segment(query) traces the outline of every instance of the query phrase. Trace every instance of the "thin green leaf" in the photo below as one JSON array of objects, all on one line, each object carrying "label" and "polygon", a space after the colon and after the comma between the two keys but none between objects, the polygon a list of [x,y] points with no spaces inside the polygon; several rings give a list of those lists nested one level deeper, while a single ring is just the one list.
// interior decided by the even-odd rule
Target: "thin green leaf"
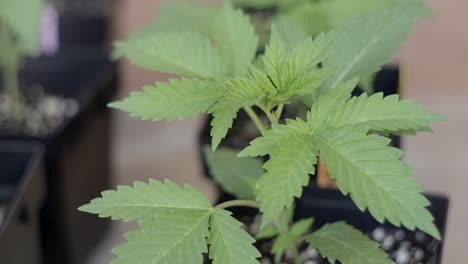
[{"label": "thin green leaf", "polygon": [[257,240],[268,239],[278,236],[279,233],[273,225],[267,225],[258,232],[255,237]]},{"label": "thin green leaf", "polygon": [[308,124],[300,119],[295,120],[287,119],[285,125],[273,125],[271,129],[265,132],[265,134],[261,137],[259,137],[252,141],[248,147],[247,147],[238,154],[238,157],[249,157],[263,156],[268,154],[274,149],[282,142],[288,139],[289,137],[298,135],[299,134],[307,134],[310,129]]},{"label": "thin green leaf", "polygon": [[41,16],[43,8],[43,0],[2,0],[0,4],[0,24],[3,22],[7,24],[17,38],[18,49],[26,55],[34,55],[38,52],[39,44],[39,28]]},{"label": "thin green leaf", "polygon": [[211,31],[214,18],[218,11],[217,7],[211,5],[207,5],[199,3],[181,2],[175,2],[171,3],[167,2],[161,4],[159,7],[159,16],[157,20],[132,33],[129,38],[130,39],[144,38],[145,37],[160,32],[186,31],[197,32],[207,37],[211,37],[212,32]]},{"label": "thin green leaf", "polygon": [[279,235],[280,233],[285,232],[289,229],[290,225],[292,222],[295,208],[294,204],[292,205],[287,208],[275,219],[274,223],[271,223],[267,225],[260,229],[256,236],[257,239],[265,239],[274,237]]},{"label": "thin green leaf", "polygon": [[343,222],[339,222],[326,225],[319,230],[315,232],[309,237],[308,242],[310,245],[318,250],[322,256],[326,257],[331,263],[335,263],[337,259],[340,263],[353,264],[391,264],[394,262],[390,260],[385,252],[379,249],[379,244],[371,240],[359,231]]},{"label": "thin green leaf", "polygon": [[211,174],[216,182],[222,186],[223,190],[242,199],[255,199],[255,186],[258,179],[263,175],[264,171],[262,167],[263,161],[257,158],[238,158],[237,155],[238,151],[227,148],[218,148],[214,153],[209,146],[204,146],[204,154]]},{"label": "thin green leaf", "polygon": [[380,222],[387,220],[397,226],[403,225],[413,231],[416,227],[440,240],[440,235],[434,224],[432,215],[426,208],[429,204],[428,200],[421,194],[423,188],[409,175],[411,171],[408,165],[399,160],[402,154],[401,150],[387,146],[390,140],[376,135],[368,135],[368,127],[360,127],[346,126],[341,128],[334,128],[324,131],[316,132],[314,136],[318,144],[321,158],[326,164],[331,177],[337,180],[340,190],[345,194],[349,194],[357,206],[364,211],[367,207],[370,213]]},{"label": "thin green leaf", "polygon": [[237,115],[237,110],[223,109],[219,108],[213,112],[213,119],[211,123],[212,129],[211,127],[212,147],[213,151],[217,149],[221,141],[227,134],[229,130],[232,126],[233,122]]},{"label": "thin green leaf", "polygon": [[334,89],[328,90],[323,94],[318,97],[317,101],[313,104],[312,109],[308,114],[307,120],[312,125],[317,128],[321,124],[323,124],[325,119],[329,118],[331,112],[335,111],[337,107],[347,101],[351,96],[352,92],[358,83],[359,79],[356,78],[349,81],[341,83]]},{"label": "thin green leaf", "polygon": [[179,32],[158,32],[141,37],[127,40],[126,42],[121,42],[116,44],[118,52],[128,57],[136,65],[153,70],[185,76],[205,78],[220,78],[226,75],[226,66],[218,51],[218,49],[212,46],[211,40],[197,32],[183,31]]},{"label": "thin green leaf", "polygon": [[244,14],[240,10],[236,10],[228,3],[226,3],[214,19],[212,26],[213,33],[212,35],[214,40],[223,56],[227,60],[230,74],[234,76],[237,75],[242,75],[247,72],[248,67],[254,59],[258,43],[258,37],[256,36],[254,27],[250,23],[249,17]]},{"label": "thin green leaf", "polygon": [[112,217],[113,220],[122,220],[127,221],[140,220],[151,221],[159,218],[163,219],[166,217],[179,217],[182,219],[196,218],[203,219],[211,209],[211,204],[204,195],[200,192],[187,185],[183,188],[168,180],[163,183],[155,180],[150,180],[148,184],[141,182],[135,182],[134,187],[124,186],[119,186],[116,190],[106,191],[102,193],[102,197],[94,199],[90,203],[79,208],[80,211],[97,214],[101,217]]},{"label": "thin green leaf", "polygon": [[[210,250],[209,258],[213,260],[213,264],[256,264],[260,262],[256,259],[262,256],[260,253],[252,244],[256,241],[247,232],[240,228],[242,224],[232,217],[230,212],[221,209],[217,209],[212,216],[210,220],[210,234],[209,238]],[[189,264],[193,262],[185,262]]]},{"label": "thin green leaf", "polygon": [[280,235],[275,241],[272,248],[272,253],[279,253],[281,254],[296,243],[296,241],[310,229],[314,221],[313,217],[308,219],[304,219],[297,222],[293,224],[289,232]]},{"label": "thin green leaf", "polygon": [[171,3],[167,2],[168,3],[162,3],[159,8],[159,17],[156,24],[155,24],[157,31],[176,31],[185,30],[198,32],[208,37],[211,37],[212,26],[214,22],[214,18],[219,11],[218,7],[211,5],[199,3],[183,2],[175,2]]},{"label": "thin green leaf", "polygon": [[394,95],[383,97],[383,93],[378,93],[369,97],[366,93],[358,97],[354,97],[344,104],[341,104],[334,112],[330,114],[327,121],[328,125],[337,127],[347,125],[364,125],[375,131],[382,131],[393,132],[416,131],[425,130],[434,122],[447,120],[440,115],[431,112],[419,105],[414,103],[410,99],[399,100],[399,95]]},{"label": "thin green leaf", "polygon": [[373,94],[375,92],[374,89],[374,84],[376,77],[377,73],[375,71],[374,73],[366,74],[368,75],[364,74],[361,77],[361,79],[359,85],[362,90],[369,95]]},{"label": "thin green leaf", "polygon": [[299,43],[303,42],[307,39],[309,35],[299,26],[288,18],[284,16],[279,16],[274,18],[274,24],[278,33],[279,33],[280,37],[284,43],[285,47],[289,48],[293,48]]},{"label": "thin green leaf", "polygon": [[254,105],[258,103],[263,98],[267,95],[267,91],[264,90],[264,86],[258,84],[256,80],[248,77],[234,77],[221,81],[220,84],[224,88],[224,92],[222,98],[220,98],[218,105],[213,108],[216,109],[239,109],[243,107],[249,107]]},{"label": "thin green leaf", "polygon": [[158,216],[151,221],[144,221],[140,222],[141,229],[128,232],[125,236],[128,242],[120,245],[113,249],[113,253],[119,257],[111,262],[113,264],[126,264],[130,263],[149,264],[179,264],[194,263],[199,264],[203,263],[203,257],[202,253],[207,253],[207,246],[206,239],[208,235],[208,224],[210,212],[206,212],[202,214],[179,214],[177,210],[173,212]]},{"label": "thin green leaf", "polygon": [[143,91],[130,93],[132,94],[124,100],[110,104],[111,107],[117,108],[130,113],[131,116],[140,118],[144,120],[167,120],[184,119],[196,116],[209,110],[215,103],[222,94],[216,83],[207,81],[186,79],[184,78],[180,80],[172,79],[166,83],[158,83],[154,86],[148,86],[144,87]]},{"label": "thin green leaf", "polygon": [[260,210],[263,214],[262,223],[262,227],[266,226],[282,213],[284,209],[291,206],[295,197],[300,197],[302,193],[302,188],[308,184],[309,180],[309,175],[314,173],[318,154],[311,137],[307,135],[298,135],[289,138],[279,144],[277,148],[272,151],[271,158],[264,166],[267,172],[260,179],[257,185],[257,200],[261,203]]},{"label": "thin green leaf", "polygon": [[317,64],[321,62],[325,57],[329,44],[333,38],[333,34],[320,35],[313,41],[310,37],[299,43],[291,50],[287,47],[287,43],[283,39],[275,25],[273,25],[271,39],[270,43],[267,47],[263,58],[265,67],[269,76],[278,90],[278,94],[273,99],[282,103],[288,100],[294,95],[302,95],[311,93],[319,87],[328,75],[330,71],[317,70]]},{"label": "thin green leaf", "polygon": [[148,184],[140,182],[135,182],[134,187],[124,186],[119,186],[116,191],[106,191],[102,193],[102,197],[92,200],[89,204],[82,206],[79,210],[90,213],[97,214],[101,217],[111,217],[115,220],[133,221],[138,220],[142,228],[130,232],[125,235],[128,242],[117,247],[112,251],[119,257],[111,263],[132,263],[136,262],[144,264],[202,263],[203,259],[202,253],[207,253],[206,238],[208,234],[208,222],[213,209],[210,203],[203,194],[187,185],[183,188],[167,180],[163,183],[151,179]]},{"label": "thin green leaf", "polygon": [[401,44],[407,37],[412,28],[417,17],[420,13],[421,7],[416,1],[407,1],[397,7],[374,14],[368,16],[364,16],[347,23],[345,28],[340,31],[336,40],[330,48],[329,55],[323,63],[325,67],[338,68],[335,74],[330,79],[324,88],[327,89],[333,88],[339,83],[350,79],[356,77],[364,76],[377,71],[383,65],[391,60],[393,54],[399,49]]}]

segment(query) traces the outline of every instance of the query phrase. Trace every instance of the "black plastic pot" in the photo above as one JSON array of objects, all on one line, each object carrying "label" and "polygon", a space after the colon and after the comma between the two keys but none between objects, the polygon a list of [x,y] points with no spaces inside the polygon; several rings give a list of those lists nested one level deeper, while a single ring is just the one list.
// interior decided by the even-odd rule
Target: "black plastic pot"
[{"label": "black plastic pot", "polygon": [[110,169],[111,137],[111,126],[112,122],[111,113],[106,106],[116,92],[118,86],[117,65],[108,59],[108,54],[99,49],[64,49],[57,55],[50,57],[44,57],[27,61],[21,75],[22,87],[30,87],[39,84],[49,93],[75,99],[79,102],[80,109],[76,116],[68,120],[59,128],[44,137],[35,137],[5,133],[0,129],[0,139],[9,139],[40,142],[45,144],[45,158],[46,180],[48,190],[45,205],[41,213],[41,229],[45,263],[84,263],[106,231],[109,226],[109,221],[103,221],[90,215],[78,212],[77,208],[100,194],[101,190],[110,189],[111,173]]},{"label": "black plastic pot", "polygon": [[68,0],[54,0],[52,2],[58,10],[59,14],[59,40],[61,48],[80,47],[109,47],[110,45],[114,8],[117,4],[118,0]]},{"label": "black plastic pot", "polygon": [[[314,187],[310,187],[304,193],[301,199],[297,199],[294,214],[294,221],[314,217],[313,231],[319,229],[325,224],[343,221],[351,225],[360,230],[372,239],[376,240],[395,262],[396,264],[409,263],[442,264],[441,260],[443,251],[444,241],[438,241],[419,231],[411,231],[404,228],[395,227],[387,222],[383,224],[379,223],[367,212],[364,213],[359,210],[349,197],[343,196],[339,190],[327,190]],[[425,194],[431,203],[429,209],[435,219],[435,223],[444,238],[447,219],[449,204],[448,198],[440,195],[429,194]],[[229,210],[233,212],[233,216],[246,225],[247,230],[253,227],[252,223],[259,220],[254,220],[258,214],[258,210],[241,207],[234,207]],[[272,257],[269,253],[273,242],[269,239],[257,241],[255,245],[262,252],[264,257],[272,259]],[[326,261],[317,256],[312,262],[319,264],[330,264]],[[401,256],[405,254],[404,251],[408,252],[407,261],[402,260]],[[421,254],[421,252],[425,255],[419,260],[415,262],[417,254]]]},{"label": "black plastic pot", "polygon": [[9,141],[0,141],[0,205],[2,212],[2,217],[0,217],[0,263],[5,264],[42,264],[39,213],[44,200],[45,190],[45,181],[42,163],[43,149],[39,144]]},{"label": "black plastic pot", "polygon": [[[309,187],[304,192],[303,196],[296,201],[295,216],[296,220],[312,217],[315,217],[314,228],[319,228],[325,224],[340,221],[345,221],[363,232],[372,236],[376,229],[384,230],[395,233],[399,230],[403,231],[407,240],[412,241],[414,237],[422,235],[404,228],[397,228],[388,223],[380,224],[367,212],[363,213],[359,210],[349,197],[345,196],[338,190],[327,190],[314,187]],[[443,196],[431,194],[425,194],[431,203],[429,208],[435,219],[435,223],[443,237],[445,232],[449,203],[448,198]],[[420,262],[431,264],[441,264],[441,260],[443,247],[443,242],[438,242],[430,240],[421,243],[431,244],[435,253],[432,257],[431,262]],[[391,250],[394,250],[400,246],[397,240]],[[419,242],[415,241],[413,246],[418,245]],[[425,239],[430,239],[427,235]]]},{"label": "black plastic pot", "polygon": [[102,16],[90,17],[81,16],[73,14],[62,14],[59,19],[59,35],[60,47],[63,48],[81,46],[85,46],[106,47],[109,43],[111,32],[111,18]]},{"label": "black plastic pot", "polygon": [[[240,150],[246,147],[252,139],[259,135],[246,135],[244,128],[246,123],[251,121],[244,111],[239,111],[238,116],[234,122],[232,127],[226,137],[221,143],[222,146]],[[387,65],[377,74],[374,83],[374,92],[383,92],[385,96],[399,93],[400,75],[400,71],[398,66],[391,65]],[[207,118],[198,136],[199,147],[199,151],[202,163],[203,171],[207,177],[212,178],[208,169],[203,150],[204,145],[211,145],[210,126],[211,118]],[[219,187],[219,201],[224,201],[232,199],[234,197],[226,193]],[[396,136],[392,136],[392,145],[396,147],[400,147],[401,143],[400,137]],[[358,86],[353,93],[353,94],[357,96],[363,93],[363,92]]]}]

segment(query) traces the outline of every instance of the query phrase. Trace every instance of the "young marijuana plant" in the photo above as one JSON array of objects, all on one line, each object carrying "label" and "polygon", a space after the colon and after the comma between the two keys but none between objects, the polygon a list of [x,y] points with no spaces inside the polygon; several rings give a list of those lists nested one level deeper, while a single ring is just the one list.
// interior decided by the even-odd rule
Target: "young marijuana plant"
[{"label": "young marijuana plant", "polygon": [[[237,6],[248,9],[252,9],[252,17],[258,33],[262,36],[267,36],[272,22],[278,27],[295,28],[296,33],[285,31],[289,34],[297,34],[302,30],[301,34],[306,34],[314,37],[322,33],[338,29],[344,25],[346,25],[356,18],[379,12],[400,5],[403,0],[256,0],[252,1],[240,0],[236,0],[232,2]],[[360,88],[369,94],[373,93],[373,89],[372,84],[375,79],[375,73],[367,73],[369,74],[360,76]],[[431,14],[430,9],[421,2],[421,6],[419,15],[424,16]],[[269,19],[265,19],[263,14],[267,10],[272,10]],[[263,37],[264,39],[268,40],[270,37]],[[261,14],[256,16],[256,12]],[[308,105],[308,100],[305,100]]]},{"label": "young marijuana plant", "polygon": [[21,96],[19,86],[18,75],[21,64],[21,57],[35,55],[38,49],[39,26],[40,17],[42,10],[42,0],[2,0],[0,3],[0,69],[3,79],[3,88],[8,96],[13,102],[10,109],[12,122],[17,125],[22,117],[21,108]]},{"label": "young marijuana plant", "polygon": [[[214,152],[206,148],[208,159],[217,181],[240,199],[212,205],[203,194],[189,186],[181,187],[169,181],[135,182],[134,187],[120,186],[116,190],[102,192],[102,196],[81,207],[80,210],[116,220],[138,221],[140,228],[125,234],[127,242],[113,249],[117,257],[113,263],[203,263],[203,254],[207,253],[213,263],[259,263],[260,252],[252,245],[255,241],[230,214],[229,208],[241,206],[259,208],[262,218],[261,228],[256,237],[274,239],[273,253],[278,262],[287,250],[294,258],[294,263],[300,263],[297,247],[306,245],[316,249],[333,263],[337,260],[346,264],[381,264],[392,263],[377,244],[344,222],[331,223],[310,234],[313,219],[305,219],[294,224],[290,223],[295,198],[300,197],[314,170],[319,155],[344,195],[349,195],[362,211],[368,210],[375,219],[413,230],[417,228],[440,240],[440,235],[428,210],[429,201],[421,194],[422,189],[410,175],[410,167],[400,160],[403,151],[387,146],[390,140],[377,134],[407,134],[428,130],[431,123],[444,119],[409,100],[400,100],[397,95],[385,97],[381,94],[350,97],[361,76],[377,70],[388,61],[408,34],[421,8],[421,2],[411,1],[355,20],[337,31],[299,39],[273,24],[270,42],[261,60],[255,60],[258,39],[248,17],[227,3],[220,8],[198,6],[192,9],[192,16],[182,17],[187,26],[185,30],[177,19],[160,18],[164,26],[152,27],[117,45],[119,55],[127,56],[134,64],[153,70],[174,74],[181,77],[147,86],[125,99],[110,105],[145,120],[170,120],[190,118],[203,113],[211,114],[213,118],[211,125],[212,150],[216,150],[231,127],[239,111],[245,111],[262,135],[240,152],[224,148]],[[306,118],[281,121],[282,108],[294,98],[311,94],[316,98]],[[267,119],[260,118],[257,111],[262,111]],[[268,156],[265,163],[256,156]]]}]

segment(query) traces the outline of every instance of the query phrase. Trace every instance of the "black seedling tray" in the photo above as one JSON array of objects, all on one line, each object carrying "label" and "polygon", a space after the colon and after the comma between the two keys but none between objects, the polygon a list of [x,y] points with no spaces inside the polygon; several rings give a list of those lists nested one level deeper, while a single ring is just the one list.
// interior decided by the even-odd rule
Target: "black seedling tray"
[{"label": "black seedling tray", "polygon": [[0,141],[0,207],[2,207],[3,215],[0,220],[0,263],[5,264],[42,264],[40,232],[39,213],[44,200],[45,191],[44,174],[42,163],[43,149],[40,144],[9,141]]},{"label": "black seedling tray", "polygon": [[61,127],[43,137],[7,133],[0,128],[0,139],[5,139],[38,142],[45,144],[45,162],[47,191],[46,202],[41,214],[41,228],[45,262],[49,264],[60,263],[84,263],[109,227],[109,222],[78,212],[77,208],[100,194],[102,190],[109,189],[111,178],[110,166],[111,130],[112,119],[111,112],[106,105],[117,92],[118,82],[117,65],[109,60],[107,52],[94,48],[68,48],[53,56],[27,60],[21,74],[22,87],[26,89],[39,85],[48,93],[74,99],[79,103],[79,111],[77,115],[63,123]]},{"label": "black seedling tray", "polygon": [[[296,220],[312,217],[315,217],[314,228],[319,228],[325,224],[340,221],[345,221],[377,240],[390,255],[396,256],[398,251],[403,247],[407,247],[408,251],[423,251],[426,257],[425,261],[421,261],[421,263],[432,264],[441,264],[441,260],[443,247],[443,240],[440,242],[430,237],[419,231],[414,232],[403,228],[399,228],[387,223],[381,224],[374,219],[368,212],[364,213],[360,211],[349,197],[345,196],[338,190],[327,190],[310,186],[305,189],[302,199],[297,199],[295,211],[295,216]],[[449,203],[448,198],[440,195],[429,194],[425,194],[432,205],[428,208],[435,218],[435,223],[443,237],[445,233]]]}]

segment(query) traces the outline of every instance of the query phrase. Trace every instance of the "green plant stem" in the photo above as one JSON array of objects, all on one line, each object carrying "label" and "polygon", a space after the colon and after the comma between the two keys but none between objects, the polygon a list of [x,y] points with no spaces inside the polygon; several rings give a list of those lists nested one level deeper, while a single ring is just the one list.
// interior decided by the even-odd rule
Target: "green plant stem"
[{"label": "green plant stem", "polygon": [[279,123],[278,122],[277,118],[276,120],[276,115],[268,111],[265,111],[265,113],[269,120],[272,125],[275,124]]},{"label": "green plant stem", "polygon": [[248,115],[254,123],[261,133],[263,135],[266,131],[266,129],[264,125],[258,116],[255,112],[251,107],[244,107],[244,109]]},{"label": "green plant stem", "polygon": [[292,245],[289,249],[290,250],[292,255],[294,259],[294,263],[297,264],[301,264],[301,260],[300,256],[299,251],[296,245]]},{"label": "green plant stem", "polygon": [[12,101],[11,109],[11,113],[12,123],[14,128],[18,128],[20,126],[21,118],[22,118],[21,103],[22,98],[19,92],[19,87],[17,75],[17,67],[14,67],[5,69],[4,79],[5,79],[4,83],[6,92]]},{"label": "green plant stem", "polygon": [[19,69],[19,61],[13,37],[8,31],[7,27],[0,27],[0,65],[3,69],[3,85],[6,93],[12,102],[11,107],[11,118],[12,124],[14,128],[18,128],[20,125],[22,115],[21,110],[21,95],[19,91],[18,73]]},{"label": "green plant stem", "polygon": [[222,209],[224,209],[232,207],[248,207],[252,208],[259,209],[260,205],[257,201],[249,200],[231,200],[233,201],[228,201],[217,205],[215,208]]},{"label": "green plant stem", "polygon": [[284,104],[280,104],[277,109],[275,114],[276,116],[276,123],[278,123],[280,119],[284,108]]},{"label": "green plant stem", "polygon": [[284,106],[284,104],[279,104],[275,112],[270,112],[270,111],[263,108],[262,109],[268,118],[271,124],[278,124],[282,114]]},{"label": "green plant stem", "polygon": [[306,235],[302,236],[296,240],[296,245],[299,245],[306,241],[307,241],[307,240],[311,234]]}]

